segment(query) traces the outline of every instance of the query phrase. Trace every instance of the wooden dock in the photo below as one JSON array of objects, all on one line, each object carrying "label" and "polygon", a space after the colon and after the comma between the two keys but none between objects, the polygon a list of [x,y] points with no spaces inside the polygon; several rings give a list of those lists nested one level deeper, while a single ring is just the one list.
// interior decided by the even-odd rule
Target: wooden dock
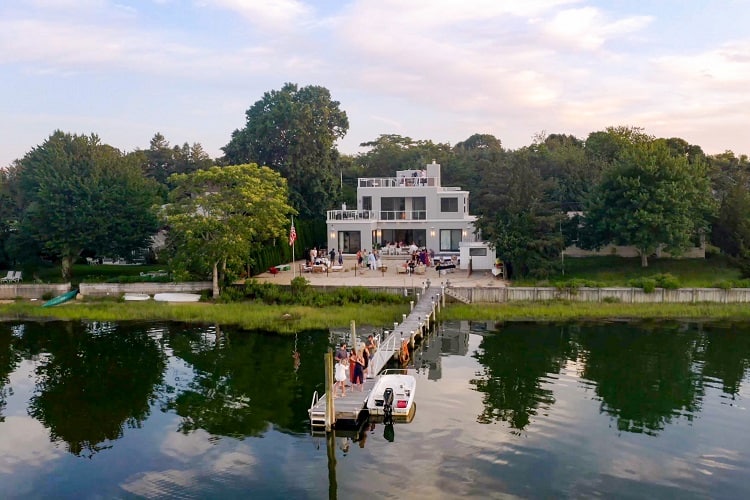
[{"label": "wooden dock", "polygon": [[410,352],[433,327],[442,303],[444,307],[445,294],[442,288],[431,287],[429,279],[410,305],[410,314],[404,314],[401,323],[395,323],[392,331],[384,333],[384,338],[380,340],[378,348],[370,361],[370,370],[374,377],[365,379],[362,392],[353,387],[347,387],[345,396],[333,397],[333,354],[331,350],[326,354],[326,393],[320,396],[316,392],[313,396],[309,413],[312,429],[329,431],[338,424],[343,425],[356,425],[363,417],[363,413],[367,410],[366,405],[369,394],[375,384],[377,377],[389,361],[404,351]]}]

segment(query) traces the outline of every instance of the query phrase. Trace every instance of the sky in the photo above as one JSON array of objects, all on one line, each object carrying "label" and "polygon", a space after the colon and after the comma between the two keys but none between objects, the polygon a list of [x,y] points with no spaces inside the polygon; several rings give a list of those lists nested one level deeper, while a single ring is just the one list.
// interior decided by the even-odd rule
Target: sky
[{"label": "sky", "polygon": [[588,134],[612,126],[635,126],[656,137],[680,137],[713,155],[727,150],[750,155],[750,0],[621,0],[599,1],[577,0],[147,0],[141,1],[83,0],[4,0],[0,5],[0,166],[6,166],[46,140],[55,131],[98,135],[103,142],[125,151],[148,148],[150,139],[159,131],[172,145],[200,143],[211,157],[220,157],[234,130],[245,126],[245,111],[268,92],[289,83],[325,86],[349,117],[350,129],[337,148],[348,155],[364,151],[359,145],[386,133],[453,145],[477,133],[494,135],[510,150],[531,144],[538,134],[565,133],[585,139]]}]

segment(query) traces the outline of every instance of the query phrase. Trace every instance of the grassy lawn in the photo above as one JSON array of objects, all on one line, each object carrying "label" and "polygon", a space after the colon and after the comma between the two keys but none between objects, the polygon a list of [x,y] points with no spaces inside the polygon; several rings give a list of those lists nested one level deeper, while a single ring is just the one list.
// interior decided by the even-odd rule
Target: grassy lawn
[{"label": "grassy lawn", "polygon": [[[97,265],[77,264],[73,266],[73,285],[83,282],[105,282],[112,279],[125,276],[140,276],[140,273],[144,273],[161,270],[167,270],[166,266],[162,264],[152,265]],[[36,276],[43,282],[48,283],[64,283],[61,274],[61,270],[59,266],[38,268],[35,272]],[[26,272],[24,272],[24,278],[26,278]],[[29,274],[29,279],[33,276]]]},{"label": "grassy lawn", "polygon": [[651,276],[662,273],[669,273],[678,278],[681,287],[713,287],[723,281],[735,281],[741,279],[739,270],[730,266],[725,258],[720,256],[713,256],[707,259],[649,259],[649,265],[646,269],[641,267],[640,258],[624,258],[613,256],[601,256],[603,257],[571,258],[565,258],[565,274],[553,275],[547,280],[530,279],[513,280],[512,286],[540,286],[562,282],[574,279],[590,280],[600,283],[605,286],[628,286],[628,281],[635,278]]}]

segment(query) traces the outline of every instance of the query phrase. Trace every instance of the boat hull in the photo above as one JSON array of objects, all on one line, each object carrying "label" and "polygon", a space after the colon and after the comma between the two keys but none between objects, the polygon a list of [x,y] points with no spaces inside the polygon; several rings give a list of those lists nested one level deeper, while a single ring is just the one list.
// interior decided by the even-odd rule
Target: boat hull
[{"label": "boat hull", "polygon": [[158,293],[154,295],[154,301],[165,302],[198,302],[201,298],[200,294],[186,293]]},{"label": "boat hull", "polygon": [[41,307],[50,307],[58,305],[68,301],[76,297],[78,293],[78,289],[75,289],[58,296],[44,303]]},{"label": "boat hull", "polygon": [[123,296],[123,300],[128,301],[143,301],[150,300],[150,297],[151,298],[149,294],[139,293],[127,293]]},{"label": "boat hull", "polygon": [[380,376],[376,384],[371,391],[367,401],[367,408],[371,415],[380,416],[384,415],[384,392],[389,388],[393,391],[392,416],[395,418],[410,420],[410,416],[413,417],[413,410],[415,406],[414,400],[416,389],[416,379],[412,375],[400,374],[385,374]]}]

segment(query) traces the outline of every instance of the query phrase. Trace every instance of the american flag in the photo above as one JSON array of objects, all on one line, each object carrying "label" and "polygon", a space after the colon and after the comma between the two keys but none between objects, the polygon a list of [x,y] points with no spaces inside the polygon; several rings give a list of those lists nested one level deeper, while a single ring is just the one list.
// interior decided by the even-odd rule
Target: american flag
[{"label": "american flag", "polygon": [[292,247],[297,237],[295,227],[293,221],[292,223],[289,235],[289,245]]}]

